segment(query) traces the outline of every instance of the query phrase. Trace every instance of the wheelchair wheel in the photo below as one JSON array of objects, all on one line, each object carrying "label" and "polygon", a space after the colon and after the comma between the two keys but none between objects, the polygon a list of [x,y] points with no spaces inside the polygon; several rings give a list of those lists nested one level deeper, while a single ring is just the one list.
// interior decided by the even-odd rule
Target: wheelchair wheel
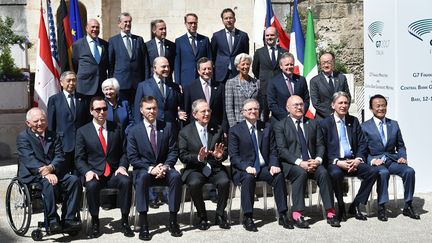
[{"label": "wheelchair wheel", "polygon": [[22,236],[26,234],[30,226],[32,211],[31,200],[28,188],[25,184],[21,182],[18,178],[14,178],[9,185],[6,192],[6,198],[5,202],[6,208],[6,213],[9,224],[13,230],[17,235]]}]

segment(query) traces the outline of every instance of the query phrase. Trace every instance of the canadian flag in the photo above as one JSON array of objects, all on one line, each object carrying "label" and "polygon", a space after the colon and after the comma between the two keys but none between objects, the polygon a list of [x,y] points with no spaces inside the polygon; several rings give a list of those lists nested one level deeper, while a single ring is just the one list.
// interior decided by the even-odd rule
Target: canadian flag
[{"label": "canadian flag", "polygon": [[59,92],[60,91],[59,78],[59,74],[53,63],[52,56],[50,48],[50,44],[47,33],[44,20],[43,13],[43,9],[41,8],[39,29],[36,68],[34,90],[34,106],[38,106],[46,111],[48,100],[50,96]]}]

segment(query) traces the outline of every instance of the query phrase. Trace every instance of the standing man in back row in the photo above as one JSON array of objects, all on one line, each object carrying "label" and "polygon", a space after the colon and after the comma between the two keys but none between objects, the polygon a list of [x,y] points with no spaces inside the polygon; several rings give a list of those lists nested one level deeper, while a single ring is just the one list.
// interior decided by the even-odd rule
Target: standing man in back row
[{"label": "standing man in back row", "polygon": [[212,37],[211,42],[213,61],[215,65],[215,77],[216,81],[225,83],[227,79],[233,78],[238,74],[238,70],[234,64],[234,60],[237,55],[241,53],[249,54],[249,38],[247,33],[235,28],[235,24],[236,20],[234,11],[230,8],[225,8],[221,14],[221,18],[225,28],[219,31],[214,33]]}]

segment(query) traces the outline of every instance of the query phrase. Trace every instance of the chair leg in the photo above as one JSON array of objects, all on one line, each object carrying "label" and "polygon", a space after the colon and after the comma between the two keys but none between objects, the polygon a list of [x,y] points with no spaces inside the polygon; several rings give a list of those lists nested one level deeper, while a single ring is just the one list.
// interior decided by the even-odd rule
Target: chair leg
[{"label": "chair leg", "polygon": [[272,189],[274,201],[274,207],[276,219],[277,221],[279,218],[279,214],[277,206],[275,196],[274,196],[275,194],[273,186]]},{"label": "chair leg", "polygon": [[191,196],[190,203],[190,216],[189,225],[191,226],[193,225],[194,209],[194,205],[192,197]]},{"label": "chair leg", "polygon": [[239,188],[240,196],[240,213],[239,217],[240,223],[241,225],[243,221],[243,210],[241,204],[242,193],[241,190],[241,185],[239,185],[238,188]]},{"label": "chair leg", "polygon": [[396,209],[397,207],[398,209],[398,197],[397,193],[398,195],[397,190],[397,182],[396,178],[397,179],[396,175],[392,175],[393,185],[393,195]]},{"label": "chair leg", "polygon": [[228,208],[227,219],[228,217],[228,221],[231,225],[232,220],[231,222],[231,215],[232,203],[235,196],[235,191],[236,187],[232,181],[230,184],[230,192]]},{"label": "chair leg", "polygon": [[266,213],[267,209],[267,184],[268,183],[265,182],[261,183],[263,188],[263,192],[264,206],[264,210]]},{"label": "chair leg", "polygon": [[183,214],[184,213],[184,209],[185,199],[186,195],[187,185],[183,185],[182,188],[182,196],[181,201],[180,214]]},{"label": "chair leg", "polygon": [[83,206],[82,211],[82,217],[84,228],[85,234],[87,234],[88,230],[88,211],[87,202],[86,193],[86,189],[87,188],[83,187],[83,191],[82,196],[83,200],[82,205]]},{"label": "chair leg", "polygon": [[309,178],[307,182],[308,184],[308,191],[309,207],[313,206],[312,205],[312,188],[313,186],[311,178],[310,180]]}]

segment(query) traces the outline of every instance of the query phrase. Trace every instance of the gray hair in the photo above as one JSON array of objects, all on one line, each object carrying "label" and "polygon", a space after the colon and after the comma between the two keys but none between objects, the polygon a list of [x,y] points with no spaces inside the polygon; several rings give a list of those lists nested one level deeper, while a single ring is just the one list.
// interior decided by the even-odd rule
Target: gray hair
[{"label": "gray hair", "polygon": [[288,52],[286,52],[282,54],[280,59],[279,61],[279,65],[280,65],[283,59],[288,58],[292,58],[294,62],[295,60],[295,58],[293,54]]},{"label": "gray hair", "polygon": [[101,87],[102,90],[108,87],[113,87],[117,95],[119,94],[120,90],[120,86],[118,80],[115,78],[110,78],[106,79],[106,80],[102,82]]},{"label": "gray hair", "polygon": [[30,121],[32,119],[33,115],[34,112],[36,111],[40,111],[46,119],[46,114],[44,110],[38,107],[34,107],[29,110],[28,111],[26,114],[26,121]]},{"label": "gray hair", "polygon": [[246,59],[247,60],[252,64],[252,58],[249,54],[243,53],[241,53],[237,55],[234,60],[234,64],[235,66],[239,65],[241,61]]},{"label": "gray hair", "polygon": [[165,23],[165,21],[161,19],[155,19],[157,20],[152,20],[150,24],[151,24],[151,30],[153,30],[156,26],[158,23]]},{"label": "gray hair", "polygon": [[60,81],[63,81],[66,77],[67,76],[71,74],[73,74],[75,77],[76,79],[76,73],[72,71],[66,71],[62,73],[60,77]]},{"label": "gray hair", "polygon": [[252,103],[256,103],[259,109],[260,106],[259,103],[256,99],[250,98],[248,100],[247,98],[244,102],[243,100],[243,104],[242,108],[244,111],[244,108],[247,104]]},{"label": "gray hair", "polygon": [[351,103],[351,99],[348,93],[347,93],[343,91],[337,91],[339,92],[335,92],[332,97],[332,104],[334,104],[339,97],[346,97],[348,99],[348,103]]},{"label": "gray hair", "polygon": [[197,112],[197,106],[201,103],[206,103],[208,102],[204,99],[199,99],[195,100],[192,104],[192,112],[195,112],[193,113]]},{"label": "gray hair", "polygon": [[132,18],[130,14],[131,13],[126,12],[122,12],[118,17],[118,23],[120,23],[123,16],[124,17],[131,17],[131,21],[132,19]]}]

